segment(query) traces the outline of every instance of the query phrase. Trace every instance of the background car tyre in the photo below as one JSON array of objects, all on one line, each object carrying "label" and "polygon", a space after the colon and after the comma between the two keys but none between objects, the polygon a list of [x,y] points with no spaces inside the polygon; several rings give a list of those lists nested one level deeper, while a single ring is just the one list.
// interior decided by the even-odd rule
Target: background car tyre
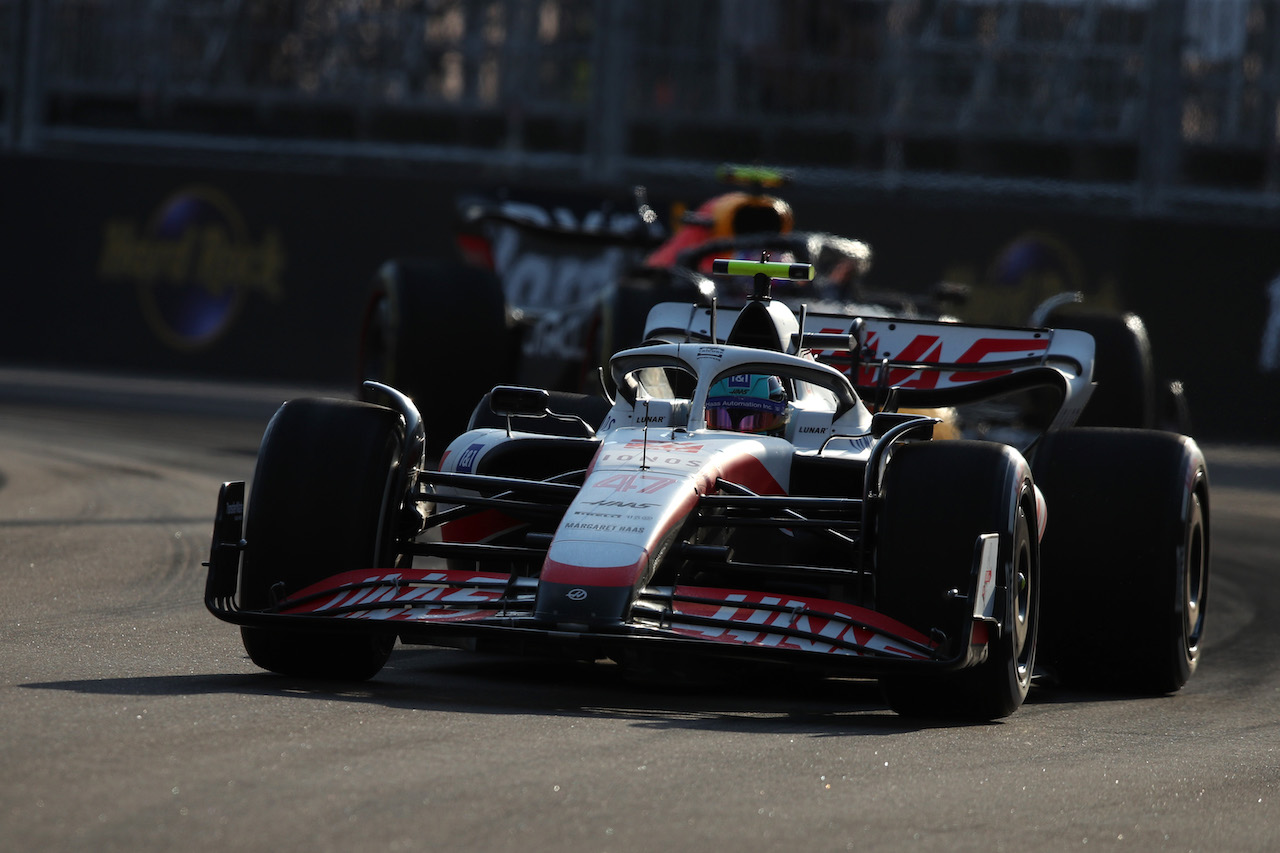
[{"label": "background car tyre", "polygon": [[1209,592],[1210,566],[1210,516],[1207,467],[1198,446],[1187,437],[1165,432],[1107,429],[1080,429],[1047,434],[1035,454],[1034,471],[1050,510],[1044,539],[1042,660],[1057,671],[1065,685],[1157,695],[1179,690],[1191,676],[1199,663]]},{"label": "background car tyre", "polygon": [[1141,318],[1131,313],[1107,313],[1068,309],[1052,312],[1046,324],[1053,328],[1080,330],[1089,333],[1095,340],[1094,380],[1097,384],[1077,424],[1081,426],[1121,427],[1147,429],[1155,427],[1157,420],[1158,390],[1154,372],[1154,360],[1147,330]]},{"label": "background car tyre", "polygon": [[493,274],[461,264],[422,259],[398,259],[385,262],[375,277],[361,329],[359,357],[359,380],[373,379],[400,390],[432,414],[427,424],[427,454],[434,458],[466,427],[467,417],[476,401],[496,384],[510,380],[512,337],[507,328],[505,299],[499,281]]},{"label": "background car tyre", "polygon": [[[261,610],[270,607],[274,597],[291,594],[319,580],[346,571],[395,565],[394,525],[406,490],[398,464],[404,440],[402,418],[392,410],[362,402],[321,399],[301,399],[285,403],[272,418],[263,438],[247,504],[244,551],[239,584],[241,610]],[[364,680],[376,674],[386,662],[395,640],[394,633],[353,629],[327,633],[244,626],[241,631],[244,646],[255,665],[285,675],[345,680]]]},{"label": "background car tyre", "polygon": [[1013,449],[1001,444],[970,441],[948,441],[899,447],[887,467],[876,534],[877,609],[925,633],[939,628],[954,640],[973,627],[971,602],[946,595],[949,589],[968,590],[977,536],[986,533],[1000,534],[995,616],[1005,628],[990,635],[987,660],[977,666],[949,673],[889,675],[880,680],[891,708],[905,716],[986,720],[1008,716],[1025,701],[1034,670],[1039,620],[1039,551],[1035,536],[1035,496],[1029,469]]}]

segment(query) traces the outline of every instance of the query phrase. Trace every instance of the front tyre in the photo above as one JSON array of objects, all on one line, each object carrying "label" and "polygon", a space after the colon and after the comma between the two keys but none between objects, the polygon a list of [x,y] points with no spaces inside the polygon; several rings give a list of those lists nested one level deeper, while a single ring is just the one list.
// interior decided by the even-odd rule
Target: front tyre
[{"label": "front tyre", "polygon": [[985,661],[965,669],[943,674],[902,673],[884,677],[881,682],[891,709],[906,716],[984,720],[1006,717],[1021,706],[1028,693],[1035,663],[1039,622],[1039,551],[1036,540],[1034,488],[1026,462],[1011,447],[987,442],[949,441],[905,446],[896,451],[885,472],[883,507],[876,531],[877,609],[925,633],[941,629],[955,644],[973,629],[971,602],[948,595],[951,590],[968,591],[978,536],[990,533],[999,534],[994,615],[1001,627],[989,626]]},{"label": "front tyre", "polygon": [[[322,399],[304,399],[286,402],[271,419],[262,442],[247,507],[244,551],[239,588],[241,610],[267,610],[274,602],[320,580],[345,571],[394,566],[398,553],[394,527],[407,487],[398,463],[405,436],[401,417],[392,410],[367,403]],[[376,674],[386,662],[394,642],[394,634],[378,630],[351,629],[330,633],[244,626],[241,635],[249,657],[262,668],[285,675],[342,680],[364,680]]]}]

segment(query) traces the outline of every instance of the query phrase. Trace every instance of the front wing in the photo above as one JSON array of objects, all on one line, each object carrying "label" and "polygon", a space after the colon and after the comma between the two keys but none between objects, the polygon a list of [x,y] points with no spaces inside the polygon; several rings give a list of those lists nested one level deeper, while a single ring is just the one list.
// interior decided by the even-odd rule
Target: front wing
[{"label": "front wing", "polygon": [[645,587],[637,592],[628,622],[592,628],[551,623],[533,617],[539,580],[503,573],[442,568],[370,569],[341,573],[297,592],[260,611],[241,610],[235,604],[243,519],[243,483],[230,483],[222,488],[205,595],[206,606],[216,616],[232,624],[302,631],[384,630],[406,643],[449,646],[472,645],[499,650],[537,651],[546,647],[577,649],[583,658],[610,657],[625,647],[669,647],[696,656],[802,662],[828,671],[870,675],[907,667],[957,669],[984,661],[988,631],[995,623],[990,614],[997,537],[979,537],[968,595],[973,604],[973,630],[947,641],[941,635],[929,636],[873,610],[845,602],[748,590],[685,585]]}]

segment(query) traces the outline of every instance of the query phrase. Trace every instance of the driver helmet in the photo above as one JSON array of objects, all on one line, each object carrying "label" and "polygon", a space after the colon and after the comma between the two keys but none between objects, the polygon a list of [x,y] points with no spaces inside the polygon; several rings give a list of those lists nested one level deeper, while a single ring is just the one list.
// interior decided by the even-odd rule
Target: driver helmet
[{"label": "driver helmet", "polygon": [[736,374],[717,381],[709,391],[706,407],[707,424],[710,428],[765,435],[782,435],[789,419],[788,395],[780,378],[774,375],[752,374]]}]

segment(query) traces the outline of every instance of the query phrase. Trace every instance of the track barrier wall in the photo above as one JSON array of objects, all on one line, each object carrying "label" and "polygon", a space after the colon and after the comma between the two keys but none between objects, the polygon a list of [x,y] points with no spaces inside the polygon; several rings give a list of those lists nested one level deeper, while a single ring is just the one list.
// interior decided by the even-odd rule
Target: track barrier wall
[{"label": "track barrier wall", "polygon": [[[461,192],[546,193],[546,186],[502,186],[491,177],[446,167],[422,167],[410,174],[340,174],[163,165],[0,155],[0,365],[121,371],[146,375],[355,386],[359,326],[373,272],[388,257],[453,255],[454,198]],[[1146,321],[1160,377],[1184,382],[1197,436],[1274,442],[1280,435],[1280,282],[1280,237],[1268,228],[1053,211],[1049,208],[899,197],[890,192],[846,194],[796,187],[786,192],[802,229],[831,231],[869,241],[876,255],[868,288],[922,291],[945,279],[973,286],[970,310],[982,320],[1020,323],[1037,297],[1063,288],[1084,290],[1089,301],[1136,312]],[[719,189],[709,180],[705,186],[649,187],[659,211],[678,201],[693,204]],[[587,204],[605,195],[625,204],[630,187],[557,186]]]}]

